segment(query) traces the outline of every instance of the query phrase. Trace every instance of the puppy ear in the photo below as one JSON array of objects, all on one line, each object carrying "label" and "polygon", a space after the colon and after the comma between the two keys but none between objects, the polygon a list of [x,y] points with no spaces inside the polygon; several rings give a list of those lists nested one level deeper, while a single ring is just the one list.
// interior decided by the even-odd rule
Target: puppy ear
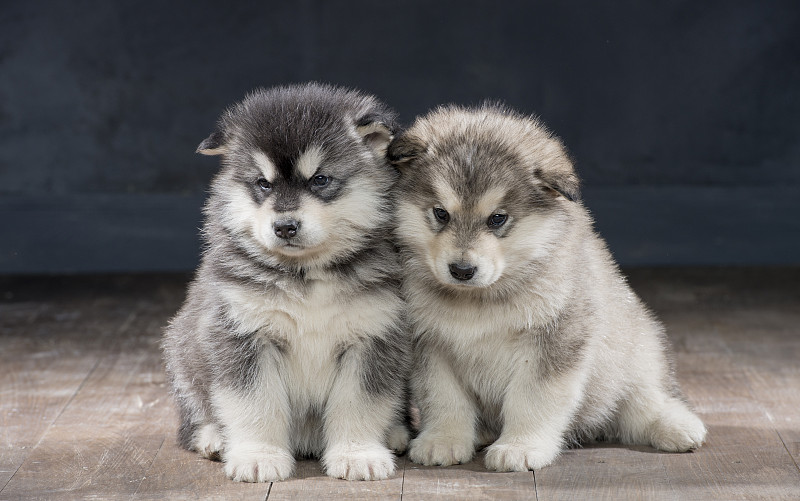
[{"label": "puppy ear", "polygon": [[387,148],[393,137],[393,131],[391,127],[375,116],[366,116],[356,122],[356,132],[363,140],[368,147],[377,155],[381,157],[385,156]]},{"label": "puppy ear", "polygon": [[227,146],[224,142],[224,134],[219,131],[215,131],[200,143],[195,152],[205,155],[220,155],[228,152]]},{"label": "puppy ear", "polygon": [[427,148],[426,144],[421,140],[415,136],[406,132],[396,137],[390,144],[387,151],[387,157],[390,163],[397,168],[401,169],[406,167],[425,152]]},{"label": "puppy ear", "polygon": [[580,200],[580,183],[579,179],[572,169],[553,169],[545,170],[540,167],[535,169],[534,173],[541,183],[547,188],[553,191],[556,196],[562,196],[566,199],[573,202]]}]

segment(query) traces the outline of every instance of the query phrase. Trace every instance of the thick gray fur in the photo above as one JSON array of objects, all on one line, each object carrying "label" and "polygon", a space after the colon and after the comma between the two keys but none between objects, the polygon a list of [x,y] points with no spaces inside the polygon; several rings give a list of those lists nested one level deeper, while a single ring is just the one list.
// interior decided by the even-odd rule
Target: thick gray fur
[{"label": "thick gray fur", "polygon": [[[184,304],[166,329],[163,344],[166,368],[180,414],[179,441],[183,447],[224,461],[226,474],[238,481],[273,481],[292,475],[295,456],[321,456],[329,475],[351,479],[380,479],[392,474],[394,467],[388,447],[403,450],[408,437],[404,424],[405,387],[410,361],[410,343],[402,305],[396,251],[390,242],[391,192],[398,174],[385,160],[385,146],[396,130],[394,113],[372,96],[326,85],[308,84],[257,90],[224,112],[215,131],[197,147],[200,154],[221,155],[221,169],[213,180],[204,212],[202,259]],[[286,216],[298,220],[298,237],[286,242],[273,234],[273,225]],[[327,185],[320,188],[313,185],[313,175],[326,175]]]}]

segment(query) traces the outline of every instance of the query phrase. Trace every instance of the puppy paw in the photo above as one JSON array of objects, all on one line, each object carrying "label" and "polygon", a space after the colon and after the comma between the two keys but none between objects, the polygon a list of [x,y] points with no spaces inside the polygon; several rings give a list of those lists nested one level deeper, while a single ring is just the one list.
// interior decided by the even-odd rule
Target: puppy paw
[{"label": "puppy paw", "polygon": [[245,450],[232,450],[225,453],[225,472],[232,480],[244,482],[267,482],[283,480],[290,477],[294,471],[295,461],[290,451],[274,447],[259,447]]},{"label": "puppy paw", "polygon": [[404,424],[394,424],[389,430],[387,437],[387,446],[397,454],[402,454],[407,450],[410,438],[410,434],[407,428]]},{"label": "puppy paw", "polygon": [[408,454],[411,461],[428,466],[437,465],[445,466],[463,463],[470,461],[474,454],[474,443],[470,440],[459,440],[453,437],[440,436],[423,432],[420,436],[411,441]]},{"label": "puppy paw", "polygon": [[485,465],[487,469],[497,471],[524,471],[538,469],[550,465],[559,454],[560,448],[559,444],[536,443],[496,443],[486,448]]},{"label": "puppy paw", "polygon": [[394,474],[395,468],[393,456],[390,450],[379,444],[366,444],[362,445],[334,446],[326,451],[322,461],[326,472],[328,476],[349,480],[380,480],[385,479]]},{"label": "puppy paw", "polygon": [[198,430],[192,447],[203,457],[214,460],[219,460],[223,447],[223,439],[217,426],[213,424],[207,424]]},{"label": "puppy paw", "polygon": [[665,412],[652,424],[650,429],[651,445],[659,450],[671,452],[683,452],[698,448],[703,444],[707,431],[701,420],[693,413],[684,407],[678,407]]}]

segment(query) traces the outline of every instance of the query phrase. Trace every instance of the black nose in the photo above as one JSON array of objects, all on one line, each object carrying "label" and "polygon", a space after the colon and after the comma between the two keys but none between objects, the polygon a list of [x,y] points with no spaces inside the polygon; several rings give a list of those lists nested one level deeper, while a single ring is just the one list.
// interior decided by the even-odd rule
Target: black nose
[{"label": "black nose", "polygon": [[288,220],[284,221],[278,221],[274,223],[274,230],[276,235],[280,238],[287,239],[296,236],[300,223],[294,220]]},{"label": "black nose", "polygon": [[468,264],[452,263],[449,266],[450,274],[455,278],[463,281],[470,280],[474,275],[477,269],[477,268]]}]

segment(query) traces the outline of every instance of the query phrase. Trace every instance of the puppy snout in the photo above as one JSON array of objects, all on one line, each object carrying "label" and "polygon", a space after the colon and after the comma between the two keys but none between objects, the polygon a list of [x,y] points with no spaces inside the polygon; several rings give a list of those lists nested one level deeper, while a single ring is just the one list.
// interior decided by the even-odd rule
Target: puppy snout
[{"label": "puppy snout", "polygon": [[455,278],[463,281],[470,280],[474,275],[478,268],[471,265],[472,264],[458,263],[451,263],[449,266],[450,274]]},{"label": "puppy snout", "polygon": [[288,220],[276,221],[274,224],[274,232],[279,238],[288,239],[296,236],[300,226],[300,223],[295,220],[292,219]]}]

